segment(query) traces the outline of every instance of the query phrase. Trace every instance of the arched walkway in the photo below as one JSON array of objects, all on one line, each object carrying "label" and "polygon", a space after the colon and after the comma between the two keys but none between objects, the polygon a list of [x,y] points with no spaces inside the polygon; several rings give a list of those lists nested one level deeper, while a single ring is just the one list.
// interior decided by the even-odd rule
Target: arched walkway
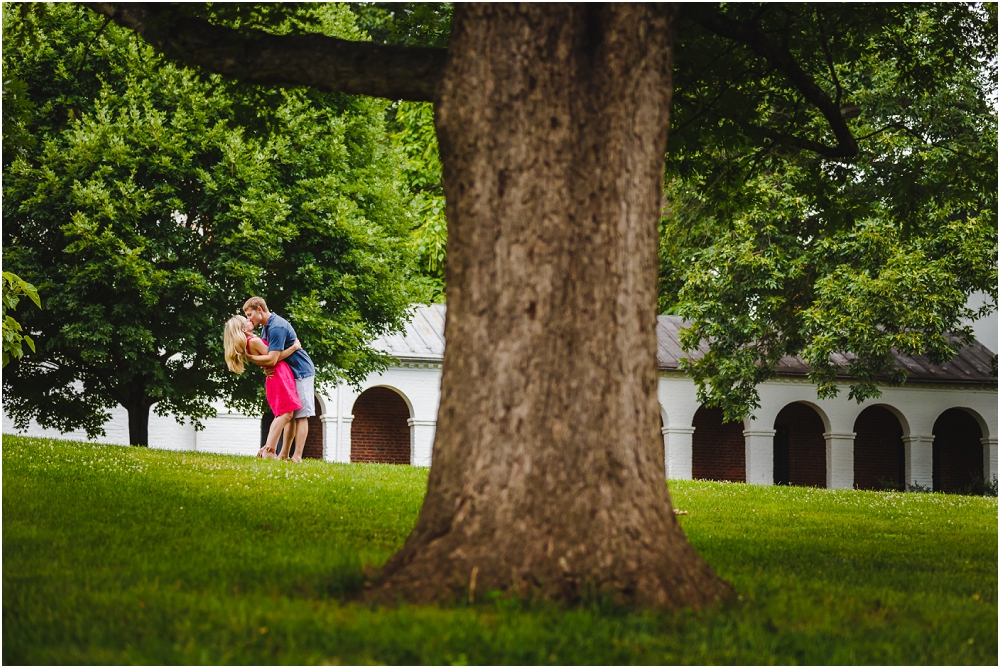
[{"label": "arched walkway", "polygon": [[824,436],[824,423],[819,414],[809,405],[797,402],[786,405],[776,416],[774,424],[774,483],[801,486],[826,487],[826,442]]},{"label": "arched walkway", "polygon": [[356,399],[352,412],[354,417],[351,426],[351,445],[350,462],[410,464],[410,428],[407,422],[411,416],[407,403],[397,392],[385,387],[373,387],[364,392]]},{"label": "arched walkway", "polygon": [[696,411],[693,421],[694,432],[692,438],[692,477],[697,479],[745,482],[745,445],[744,428],[742,422],[724,423],[722,409],[701,407]]},{"label": "arched walkway", "polygon": [[895,414],[883,406],[870,406],[860,413],[855,422],[853,429],[856,435],[854,441],[854,484],[859,489],[879,490],[888,489],[902,490],[905,476],[905,454],[903,440],[903,428]]},{"label": "arched walkway", "polygon": [[933,491],[952,492],[961,492],[975,479],[983,477],[983,458],[982,430],[976,419],[964,409],[952,408],[942,413],[935,422],[933,429]]}]

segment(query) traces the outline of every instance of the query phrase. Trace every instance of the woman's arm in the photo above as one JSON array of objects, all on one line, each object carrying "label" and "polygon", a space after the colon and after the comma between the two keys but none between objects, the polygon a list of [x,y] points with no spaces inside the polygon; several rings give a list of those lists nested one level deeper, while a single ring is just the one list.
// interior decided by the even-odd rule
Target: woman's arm
[{"label": "woman's arm", "polygon": [[270,356],[268,353],[267,347],[259,337],[254,336],[248,342],[246,358],[259,366],[270,367],[278,362],[270,362]]}]

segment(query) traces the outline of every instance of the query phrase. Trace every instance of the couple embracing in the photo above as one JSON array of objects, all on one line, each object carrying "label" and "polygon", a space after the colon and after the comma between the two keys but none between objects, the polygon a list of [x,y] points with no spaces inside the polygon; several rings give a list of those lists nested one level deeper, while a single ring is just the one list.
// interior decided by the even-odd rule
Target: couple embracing
[{"label": "couple embracing", "polygon": [[[234,316],[227,321],[224,333],[225,358],[229,369],[238,374],[244,372],[246,360],[261,366],[266,374],[265,389],[268,403],[275,417],[271,425],[265,444],[258,452],[257,457],[275,458],[278,438],[284,430],[282,459],[288,458],[289,444],[295,441],[290,460],[301,463],[308,429],[308,418],[315,415],[314,392],[315,369],[311,360],[302,348],[290,323],[282,317],[270,312],[264,300],[259,297],[250,297],[243,306],[245,316]],[[262,327],[260,337],[253,334],[257,325]]]}]

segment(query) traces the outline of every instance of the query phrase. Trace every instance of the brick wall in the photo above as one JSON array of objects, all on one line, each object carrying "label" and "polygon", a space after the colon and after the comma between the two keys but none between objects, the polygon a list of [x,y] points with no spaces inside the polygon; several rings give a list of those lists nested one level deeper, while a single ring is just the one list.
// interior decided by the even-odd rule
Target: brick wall
[{"label": "brick wall", "polygon": [[358,398],[353,407],[354,418],[351,427],[351,462],[369,462],[403,464],[410,464],[410,429],[407,422],[410,416],[406,402],[395,392],[387,388],[377,387],[365,391]]},{"label": "brick wall", "polygon": [[742,423],[724,423],[722,409],[700,407],[694,416],[693,425],[695,429],[692,438],[692,474],[695,479],[717,480],[739,482],[745,482],[745,438],[743,434],[744,428]]},{"label": "brick wall", "polygon": [[303,454],[304,458],[323,459],[323,425],[321,419],[321,407],[318,398],[314,397],[315,407],[315,415],[308,419],[308,432]]},{"label": "brick wall", "polygon": [[824,430],[823,422],[818,413],[806,404],[793,403],[784,407],[775,419],[775,428],[782,424],[788,429],[789,451],[789,485],[826,487],[826,444],[823,436]]},{"label": "brick wall", "polygon": [[959,492],[975,478],[983,478],[983,458],[982,431],[974,418],[963,410],[955,408],[946,411],[940,415],[934,425],[933,464],[933,487],[935,491],[952,492]]},{"label": "brick wall", "polygon": [[871,406],[863,411],[856,420],[853,429],[856,434],[854,444],[854,486],[859,489],[880,490],[886,488],[878,480],[893,481],[895,489],[902,489],[904,476],[904,460],[903,429],[897,417],[889,410],[880,406]]}]

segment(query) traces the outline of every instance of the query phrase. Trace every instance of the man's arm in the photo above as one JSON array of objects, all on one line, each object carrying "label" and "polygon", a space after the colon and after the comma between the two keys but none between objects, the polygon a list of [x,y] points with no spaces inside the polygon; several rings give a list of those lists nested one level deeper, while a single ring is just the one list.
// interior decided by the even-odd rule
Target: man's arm
[{"label": "man's arm", "polygon": [[256,364],[263,367],[272,367],[298,350],[303,348],[297,338],[292,345],[283,351],[271,350],[262,355],[254,355],[248,354],[247,358]]},{"label": "man's arm", "polygon": [[255,355],[247,354],[247,358],[259,366],[266,367],[274,367],[280,360],[280,356],[283,351],[269,351],[265,354],[261,355]]},{"label": "man's arm", "polygon": [[278,358],[279,361],[284,360],[295,352],[302,349],[302,347],[298,339],[296,338],[290,347],[280,352]]}]

